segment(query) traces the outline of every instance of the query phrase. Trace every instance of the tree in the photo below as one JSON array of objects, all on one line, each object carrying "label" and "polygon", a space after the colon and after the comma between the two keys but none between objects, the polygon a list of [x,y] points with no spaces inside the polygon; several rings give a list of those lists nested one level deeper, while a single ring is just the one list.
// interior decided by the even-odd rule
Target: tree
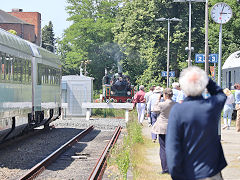
[{"label": "tree", "polygon": [[[240,40],[239,42],[240,36],[239,32],[240,28],[240,19],[238,18],[240,15],[240,7],[236,0],[224,0],[224,2],[231,6],[233,13],[233,15],[229,22],[225,24],[223,24],[222,41],[222,63],[224,63],[227,58],[231,54],[234,52],[238,51],[240,48]],[[210,51],[213,53],[218,53],[219,43],[219,24],[217,24],[211,19],[209,26],[209,43]],[[217,3],[223,1],[217,0],[211,0],[209,4],[210,6],[209,11],[211,11],[211,7],[215,5]]]},{"label": "tree", "polygon": [[17,32],[15,30],[11,29],[7,31],[10,32],[12,34],[17,35]]},{"label": "tree", "polygon": [[51,21],[49,21],[49,24],[44,26],[42,29],[42,47],[52,52],[56,51],[55,50],[55,41],[53,29],[53,25]]},{"label": "tree", "polygon": [[[166,71],[167,36],[167,22],[156,22],[156,19],[162,17],[168,18],[179,17],[184,21],[181,23],[172,22],[171,25],[170,35],[171,39],[170,50],[170,70],[178,71],[187,65],[186,61],[187,57],[187,54],[184,49],[188,46],[188,17],[186,14],[188,11],[188,7],[187,3],[172,3],[172,1],[158,0],[138,0],[132,1],[126,0],[117,18],[116,25],[114,29],[115,38],[116,42],[120,44],[126,57],[123,61],[124,68],[127,70],[131,77],[135,79],[138,84],[143,84],[147,86],[156,85],[162,85],[166,84],[166,78],[161,77],[161,71]],[[204,3],[197,3],[193,5],[193,20],[192,37],[193,45],[197,52],[204,48],[204,35],[201,28],[204,23]]]},{"label": "tree", "polygon": [[114,25],[115,21],[116,12],[118,11],[118,0],[68,0],[69,6],[67,6],[67,11],[70,16],[68,20],[73,22],[71,26],[67,29],[64,34],[64,38],[59,42],[61,54],[64,59],[63,62],[63,68],[64,74],[79,74],[79,68],[82,61],[88,60],[92,60],[90,64],[87,66],[87,70],[90,76],[93,76],[95,79],[94,84],[94,88],[99,89],[101,88],[101,81],[104,74],[104,69],[107,68],[111,69],[112,66],[117,63],[114,60],[114,56],[109,55],[109,44],[113,44],[113,34],[111,30]]}]

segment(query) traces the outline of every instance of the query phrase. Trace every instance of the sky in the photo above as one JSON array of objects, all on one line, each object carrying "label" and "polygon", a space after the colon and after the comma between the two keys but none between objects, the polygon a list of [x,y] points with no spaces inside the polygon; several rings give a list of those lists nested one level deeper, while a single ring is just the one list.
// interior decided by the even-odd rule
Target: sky
[{"label": "sky", "polygon": [[43,28],[46,24],[47,26],[50,20],[51,22],[52,20],[55,37],[55,38],[59,37],[63,37],[62,36],[64,29],[68,28],[71,24],[70,22],[66,20],[68,17],[68,15],[65,9],[68,4],[67,4],[66,0],[5,0],[5,1],[1,3],[0,9],[7,12],[11,12],[13,8],[16,8],[23,9],[23,12],[37,12],[41,13],[42,24],[41,24]]}]

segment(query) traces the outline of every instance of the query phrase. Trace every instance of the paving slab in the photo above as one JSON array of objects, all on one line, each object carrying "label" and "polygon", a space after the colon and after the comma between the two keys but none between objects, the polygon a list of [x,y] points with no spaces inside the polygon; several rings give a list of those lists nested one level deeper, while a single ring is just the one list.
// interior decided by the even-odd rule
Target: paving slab
[{"label": "paving slab", "polygon": [[[227,160],[228,165],[222,172],[224,180],[240,180],[240,132],[236,132],[236,128],[234,127],[230,127],[230,130],[226,129],[221,131],[221,136],[222,140],[221,141],[223,148],[226,160]],[[147,138],[151,139],[151,127],[148,127],[147,121],[145,120],[143,124],[142,134]],[[156,161],[159,161],[159,165],[160,167],[159,152],[159,147],[156,147],[155,154],[151,153],[151,157],[146,156],[149,158],[149,161],[155,161],[154,163],[158,164],[157,163]],[[153,151],[152,149],[149,149],[149,151]]]}]

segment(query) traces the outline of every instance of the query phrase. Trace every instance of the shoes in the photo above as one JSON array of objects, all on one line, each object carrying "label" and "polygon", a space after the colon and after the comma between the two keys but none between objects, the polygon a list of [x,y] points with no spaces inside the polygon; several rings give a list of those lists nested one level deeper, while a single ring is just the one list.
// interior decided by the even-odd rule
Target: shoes
[{"label": "shoes", "polygon": [[140,123],[141,126],[143,126],[143,123]]},{"label": "shoes", "polygon": [[153,139],[152,142],[155,143],[156,141],[156,139]]},{"label": "shoes", "polygon": [[149,123],[148,126],[149,127],[153,126]]},{"label": "shoes", "polygon": [[224,125],[223,129],[222,127],[223,130],[227,128],[229,126],[225,125]]},{"label": "shoes", "polygon": [[161,171],[160,174],[169,174],[169,171]]}]

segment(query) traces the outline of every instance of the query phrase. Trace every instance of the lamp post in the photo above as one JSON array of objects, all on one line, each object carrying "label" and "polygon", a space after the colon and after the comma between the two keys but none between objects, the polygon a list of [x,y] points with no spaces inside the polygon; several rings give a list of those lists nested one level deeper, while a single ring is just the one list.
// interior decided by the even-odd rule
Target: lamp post
[{"label": "lamp post", "polygon": [[173,0],[173,2],[189,2],[189,34],[188,49],[187,47],[188,53],[188,61],[187,59],[188,63],[188,66],[191,66],[191,55],[192,51],[191,42],[191,2],[206,2],[206,0]]},{"label": "lamp post", "polygon": [[169,86],[169,57],[170,41],[170,22],[173,21],[178,22],[182,21],[182,19],[174,18],[169,19],[171,18],[158,18],[160,19],[156,19],[156,21],[168,21],[168,35],[167,50],[167,89]]},{"label": "lamp post", "polygon": [[86,68],[87,64],[88,64],[93,60],[83,60],[82,62],[81,60],[80,71],[80,76],[81,74],[82,65],[84,64],[84,74],[86,77],[87,73]]}]

